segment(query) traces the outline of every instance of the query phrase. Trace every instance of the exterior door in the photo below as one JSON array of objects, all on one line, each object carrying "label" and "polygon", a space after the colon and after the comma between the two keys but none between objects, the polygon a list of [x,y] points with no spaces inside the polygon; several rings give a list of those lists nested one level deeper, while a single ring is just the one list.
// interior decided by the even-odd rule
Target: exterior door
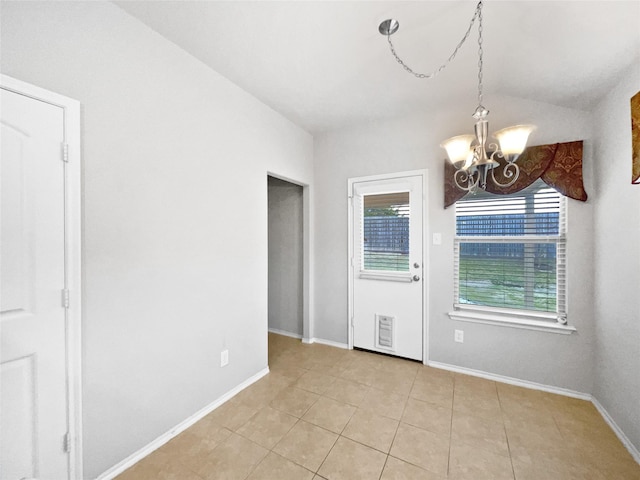
[{"label": "exterior door", "polygon": [[1,139],[1,244],[0,249],[2,298],[0,303],[1,341],[1,407],[0,411],[2,480],[30,478],[47,479],[68,479],[69,471],[66,434],[68,430],[66,368],[66,310],[64,304],[65,270],[65,178],[62,146],[64,139],[64,112],[61,108],[2,88]]},{"label": "exterior door", "polygon": [[365,349],[417,360],[423,360],[423,179],[423,175],[398,175],[382,178],[352,180],[352,257],[351,261],[352,289],[352,329],[353,346]]}]

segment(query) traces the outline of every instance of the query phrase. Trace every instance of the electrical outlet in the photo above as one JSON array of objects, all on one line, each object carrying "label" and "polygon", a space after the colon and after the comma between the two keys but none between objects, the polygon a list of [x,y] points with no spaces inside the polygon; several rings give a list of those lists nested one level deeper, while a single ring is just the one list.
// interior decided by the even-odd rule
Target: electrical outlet
[{"label": "electrical outlet", "polygon": [[228,365],[229,361],[229,354],[228,350],[223,350],[221,353],[221,358],[220,363],[221,361],[221,367]]},{"label": "electrical outlet", "polygon": [[455,330],[454,333],[454,341],[459,343],[463,343],[464,341],[464,332],[461,330]]}]

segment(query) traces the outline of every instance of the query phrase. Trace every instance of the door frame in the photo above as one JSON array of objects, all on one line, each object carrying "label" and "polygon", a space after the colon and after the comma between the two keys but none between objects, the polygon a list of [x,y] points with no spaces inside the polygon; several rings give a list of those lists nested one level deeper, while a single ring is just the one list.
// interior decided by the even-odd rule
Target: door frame
[{"label": "door frame", "polygon": [[422,324],[423,328],[422,351],[422,363],[427,365],[429,344],[428,339],[429,317],[427,299],[429,279],[428,242],[425,240],[429,237],[428,212],[428,169],[415,170],[360,177],[348,178],[348,256],[347,260],[348,282],[348,315],[347,319],[348,341],[348,349],[354,349],[354,322],[354,260],[354,216],[353,187],[355,183],[362,182],[384,180],[390,180],[413,176],[421,176],[423,192],[422,239],[423,276],[422,309]]},{"label": "door frame", "polygon": [[68,466],[70,479],[79,480],[83,479],[82,445],[81,333],[82,295],[81,259],[82,233],[81,146],[80,102],[3,74],[0,74],[0,88],[62,108],[64,113],[64,144],[66,144],[66,161],[64,165],[64,211],[65,260],[64,271],[65,283],[64,287],[69,293],[68,308],[65,309],[66,339],[66,366],[68,449]]}]

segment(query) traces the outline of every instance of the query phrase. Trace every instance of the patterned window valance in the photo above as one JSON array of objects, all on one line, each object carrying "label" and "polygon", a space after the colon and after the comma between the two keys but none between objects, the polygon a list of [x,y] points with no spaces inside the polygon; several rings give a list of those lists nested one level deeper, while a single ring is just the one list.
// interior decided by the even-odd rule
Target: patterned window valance
[{"label": "patterned window valance", "polygon": [[[520,175],[514,184],[506,188],[501,188],[488,181],[486,191],[495,194],[508,194],[517,192],[527,187],[539,178],[562,194],[571,198],[582,201],[587,201],[587,194],[583,186],[582,163],[583,141],[570,142],[527,147],[518,159],[517,163],[520,169]],[[453,179],[456,169],[449,161],[445,160],[444,179],[444,207],[447,208],[465,196],[468,192],[458,189]],[[502,183],[507,183],[501,173],[496,173],[497,180]],[[500,159],[501,166],[495,169],[499,172],[502,171],[505,161]]]}]

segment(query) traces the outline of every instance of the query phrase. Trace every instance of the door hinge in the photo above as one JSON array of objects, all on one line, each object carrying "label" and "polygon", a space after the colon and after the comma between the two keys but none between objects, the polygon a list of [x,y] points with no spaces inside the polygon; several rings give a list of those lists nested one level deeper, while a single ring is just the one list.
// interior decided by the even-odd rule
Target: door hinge
[{"label": "door hinge", "polygon": [[62,145],[62,158],[63,162],[68,163],[69,161],[69,148],[68,144],[64,143]]},{"label": "door hinge", "polygon": [[71,448],[70,441],[70,437],[69,432],[68,432],[64,434],[63,439],[63,450],[65,453],[69,453]]},{"label": "door hinge", "polygon": [[65,308],[69,308],[70,304],[69,294],[69,290],[67,289],[63,289],[62,292],[62,306]]}]

